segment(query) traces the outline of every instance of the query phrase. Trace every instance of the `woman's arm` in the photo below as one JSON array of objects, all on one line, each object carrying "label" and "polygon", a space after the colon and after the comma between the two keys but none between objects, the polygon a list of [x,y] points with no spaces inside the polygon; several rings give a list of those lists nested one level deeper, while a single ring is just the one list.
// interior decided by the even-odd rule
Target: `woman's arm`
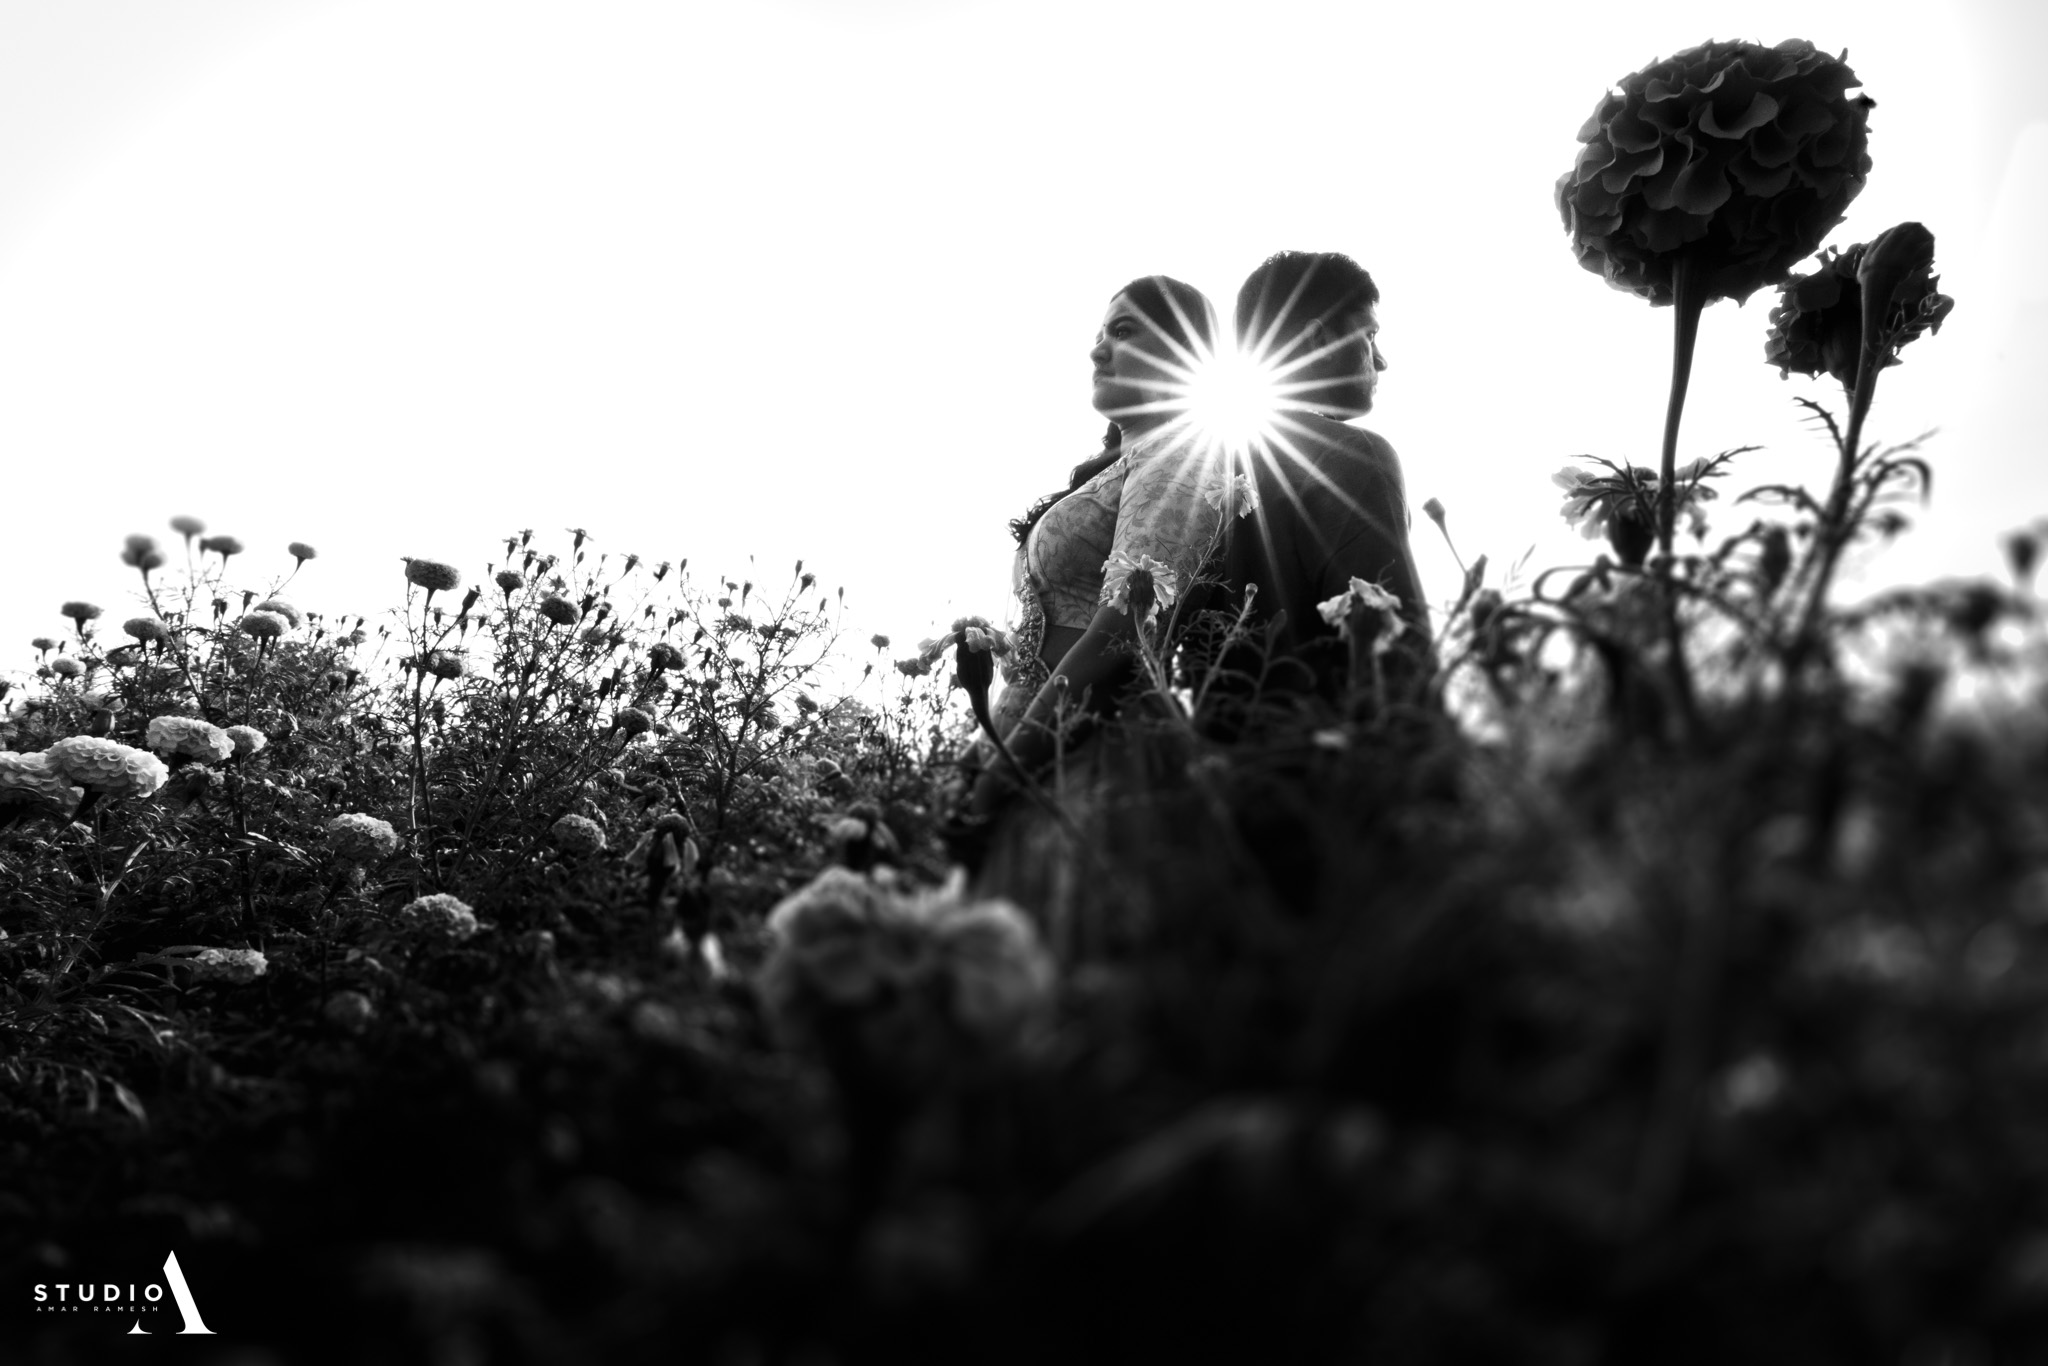
[{"label": "woman's arm", "polygon": [[[1103,603],[1092,620],[1064,654],[1023,715],[1005,738],[1012,755],[1027,772],[1036,773],[1054,757],[1054,734],[1063,700],[1077,702],[1093,688],[1098,696],[1116,683],[1129,666],[1129,646],[1136,640],[1133,616],[1122,608]],[[970,817],[986,817],[1000,807],[1019,786],[1016,774],[999,758],[979,775],[966,810]]]}]

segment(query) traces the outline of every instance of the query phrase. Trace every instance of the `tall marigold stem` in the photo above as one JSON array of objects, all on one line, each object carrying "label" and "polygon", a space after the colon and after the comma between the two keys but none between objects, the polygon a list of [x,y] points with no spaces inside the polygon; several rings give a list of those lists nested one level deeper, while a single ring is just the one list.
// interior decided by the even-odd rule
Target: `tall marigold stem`
[{"label": "tall marigold stem", "polygon": [[1673,363],[1662,450],[1659,488],[1658,545],[1660,554],[1668,558],[1671,554],[1677,504],[1675,481],[1677,441],[1694,355],[1700,318],[1705,301],[1689,257],[1681,254],[1673,263],[1672,276],[1675,325]]},{"label": "tall marigold stem", "polygon": [[1684,644],[1684,633],[1678,618],[1678,593],[1670,581],[1675,569],[1672,551],[1679,494],[1676,484],[1677,443],[1702,310],[1707,299],[1690,255],[1680,254],[1672,264],[1674,324],[1673,367],[1662,449],[1657,502],[1658,576],[1663,592],[1662,613],[1672,693],[1681,726],[1688,737],[1697,730],[1696,704]]},{"label": "tall marigold stem", "polygon": [[1866,297],[1863,337],[1847,423],[1840,440],[1837,471],[1828,502],[1817,527],[1818,560],[1795,640],[1794,663],[1802,665],[1811,649],[1838,560],[1854,529],[1848,525],[1864,424],[1872,403],[1876,382],[1886,354],[1877,341],[1881,332],[1883,300],[1876,307],[1877,317]]}]

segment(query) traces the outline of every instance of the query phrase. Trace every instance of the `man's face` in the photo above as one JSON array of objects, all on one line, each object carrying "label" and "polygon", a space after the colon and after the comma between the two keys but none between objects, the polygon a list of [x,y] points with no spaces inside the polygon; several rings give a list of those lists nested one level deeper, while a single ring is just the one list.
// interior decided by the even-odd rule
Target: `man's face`
[{"label": "man's face", "polygon": [[1387,369],[1387,362],[1378,340],[1380,329],[1374,305],[1369,304],[1336,320],[1321,344],[1329,348],[1326,363],[1317,366],[1318,375],[1327,379],[1330,387],[1315,396],[1315,405],[1336,417],[1354,418],[1371,412],[1380,373]]}]

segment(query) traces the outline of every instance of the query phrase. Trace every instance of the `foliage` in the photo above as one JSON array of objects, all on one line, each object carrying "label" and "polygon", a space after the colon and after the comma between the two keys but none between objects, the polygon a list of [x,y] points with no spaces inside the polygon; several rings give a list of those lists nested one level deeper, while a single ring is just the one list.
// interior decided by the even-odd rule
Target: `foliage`
[{"label": "foliage", "polygon": [[[1531,576],[1474,560],[1429,640],[1384,590],[1358,579],[1320,610],[1349,661],[1339,692],[1280,691],[1256,620],[1134,561],[1117,569],[1137,638],[1120,720],[1091,736],[1082,717],[1014,820],[1042,820],[1057,893],[1023,911],[948,870],[964,712],[929,670],[946,650],[981,717],[1004,632],[968,617],[893,668],[883,635],[859,674],[835,652],[839,613],[799,562],[782,588],[592,551],[586,531],[553,553],[519,532],[483,571],[412,557],[389,620],[330,620],[227,577],[244,544],[181,516],[184,565],[143,535],[124,545],[147,607],[109,648],[98,604],[64,603],[70,636],[39,637],[0,727],[0,1171],[7,1283],[149,1280],[175,1249],[223,1342],[336,1361],[1368,1360],[1384,1363],[2030,1362],[2048,1336],[2048,948],[2048,619],[2032,589],[2042,528],[2009,539],[2012,584],[1952,581],[1833,602],[1841,558],[1895,537],[1932,477],[1921,443],[1863,443],[1876,375],[1944,314],[1926,230],[1905,225],[1790,285],[1771,360],[1838,378],[1848,417],[1801,397],[1835,454],[1830,480],[1713,497],[1747,451],[1675,464],[1681,366],[1657,470],[1598,458],[1559,477],[1568,516],[1615,553]],[[1811,52],[1707,46],[1680,63],[1787,62],[1780,78],[1843,101],[1847,71]],[[44,1332],[34,1361],[100,1360],[115,1329],[88,1315]],[[1770,275],[1796,257],[1748,204],[1744,261]],[[1630,100],[1655,102],[1654,69],[1602,109],[1606,155]],[[1686,265],[1668,263],[1675,300],[1703,306]],[[1764,128],[1755,100],[1713,116]]]}]

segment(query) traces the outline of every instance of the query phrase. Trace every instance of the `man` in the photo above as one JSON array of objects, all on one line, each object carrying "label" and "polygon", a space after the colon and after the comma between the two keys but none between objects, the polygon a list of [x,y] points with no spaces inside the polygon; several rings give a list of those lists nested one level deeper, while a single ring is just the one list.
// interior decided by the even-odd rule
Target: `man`
[{"label": "man", "polygon": [[[1403,632],[1382,658],[1382,685],[1395,696],[1413,692],[1428,672],[1430,625],[1408,539],[1409,516],[1398,457],[1382,436],[1350,424],[1371,411],[1379,376],[1388,366],[1378,342],[1378,289],[1366,271],[1342,253],[1281,252],[1265,261],[1246,279],[1238,294],[1236,320],[1240,347],[1259,358],[1275,378],[1283,409],[1248,454],[1257,509],[1232,525],[1220,567],[1226,601],[1233,606],[1255,584],[1250,620],[1268,632],[1263,660],[1242,648],[1226,657],[1226,667],[1259,678],[1256,695],[1315,693],[1334,701],[1344,695],[1352,652],[1317,606],[1344,594],[1356,577],[1398,598]],[[1241,704],[1251,680],[1243,677],[1231,691]]]}]

